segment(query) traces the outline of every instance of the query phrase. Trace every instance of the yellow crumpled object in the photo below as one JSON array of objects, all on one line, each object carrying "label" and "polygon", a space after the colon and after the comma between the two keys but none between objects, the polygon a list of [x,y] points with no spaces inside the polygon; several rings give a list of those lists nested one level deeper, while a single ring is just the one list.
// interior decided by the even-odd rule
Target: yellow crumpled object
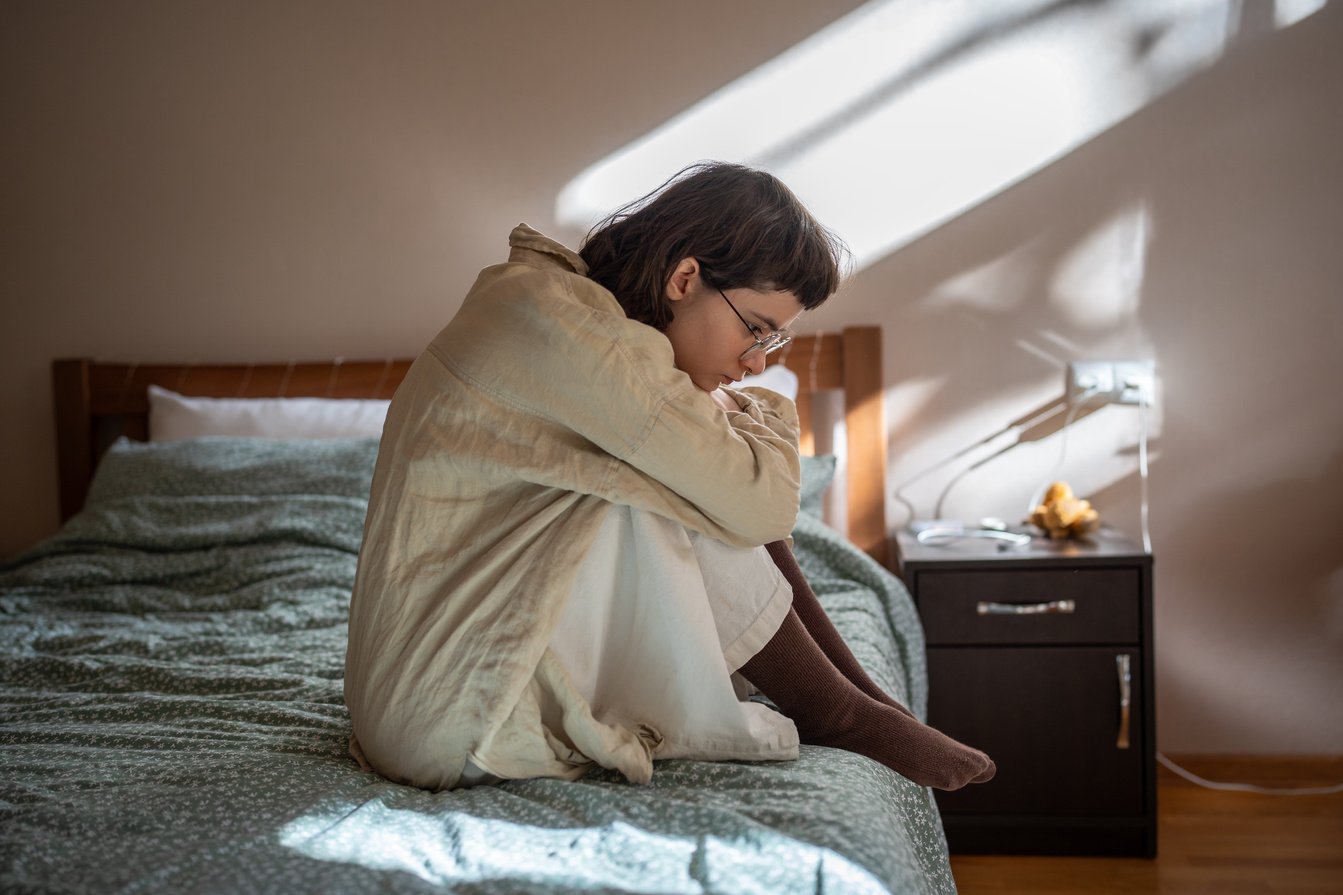
[{"label": "yellow crumpled object", "polygon": [[1033,510],[1029,521],[1046,532],[1050,538],[1056,540],[1081,537],[1099,528],[1099,513],[1091,505],[1089,501],[1075,497],[1071,487],[1065,482],[1059,481],[1051,484],[1046,493],[1043,502]]}]

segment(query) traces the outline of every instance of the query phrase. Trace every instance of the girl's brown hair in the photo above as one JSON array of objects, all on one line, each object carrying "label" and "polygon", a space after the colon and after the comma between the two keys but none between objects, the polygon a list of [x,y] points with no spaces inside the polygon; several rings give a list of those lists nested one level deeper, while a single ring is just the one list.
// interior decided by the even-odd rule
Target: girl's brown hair
[{"label": "girl's brown hair", "polygon": [[816,308],[838,289],[841,276],[840,265],[847,252],[839,238],[817,222],[784,183],[768,173],[740,165],[705,161],[682,170],[659,189],[617,210],[590,230],[580,249],[590,277],[613,293],[630,318],[664,330],[673,317],[664,289],[678,263],[687,256],[697,258],[706,284],[721,289],[745,287],[765,291],[790,291],[798,297],[806,310]]}]

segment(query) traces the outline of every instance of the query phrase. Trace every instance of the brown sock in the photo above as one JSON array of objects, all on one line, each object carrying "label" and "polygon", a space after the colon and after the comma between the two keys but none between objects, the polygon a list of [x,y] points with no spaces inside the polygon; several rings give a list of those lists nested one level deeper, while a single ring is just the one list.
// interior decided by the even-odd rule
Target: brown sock
[{"label": "brown sock", "polygon": [[840,748],[870,757],[923,786],[955,791],[970,782],[984,782],[991,779],[996,769],[991,759],[980,751],[964,746],[916,719],[866,695],[837,670],[810,635],[795,611],[790,610],[779,630],[761,651],[740,668],[742,675],[770,699],[796,724],[802,743]]},{"label": "brown sock", "polygon": [[824,610],[797,563],[795,557],[785,541],[776,541],[765,545],[768,553],[793,590],[792,606],[808,633],[839,672],[866,695],[911,717],[915,717],[911,711],[885,692],[872,680],[852,653]]}]

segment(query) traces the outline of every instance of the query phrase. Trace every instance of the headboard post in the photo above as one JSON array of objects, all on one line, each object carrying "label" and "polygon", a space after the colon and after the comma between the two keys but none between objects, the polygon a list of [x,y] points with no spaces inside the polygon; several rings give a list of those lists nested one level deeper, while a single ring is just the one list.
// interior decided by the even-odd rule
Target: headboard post
[{"label": "headboard post", "polygon": [[885,475],[887,467],[887,437],[884,408],[881,330],[877,327],[848,327],[844,329],[843,382],[848,450],[848,467],[849,539],[884,566],[888,566],[888,534],[885,528]]},{"label": "headboard post", "polygon": [[91,417],[90,361],[85,359],[54,360],[52,367],[52,380],[55,409],[60,511],[62,523],[68,519],[82,507],[92,475],[95,458],[91,448]]}]

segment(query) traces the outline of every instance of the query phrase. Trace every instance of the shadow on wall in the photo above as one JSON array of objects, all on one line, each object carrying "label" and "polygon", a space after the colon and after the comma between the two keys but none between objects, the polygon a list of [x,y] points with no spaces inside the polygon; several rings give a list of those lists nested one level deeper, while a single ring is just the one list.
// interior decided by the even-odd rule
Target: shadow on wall
[{"label": "shadow on wall", "polygon": [[[993,513],[1011,520],[1043,478],[1058,474],[1083,476],[1082,489],[1092,493],[1127,471],[1130,464],[1111,464],[1088,479],[1085,448],[1071,448],[1072,462],[1061,470],[1053,468],[1062,448],[1058,441],[1069,411],[1062,404],[1065,367],[1069,361],[1157,357],[1160,384],[1169,373],[1159,337],[1139,303],[1150,298],[1150,280],[1122,285],[1106,295],[1072,293],[1060,280],[1078,260],[1079,243],[1098,234],[1112,254],[1135,258],[1138,278],[1158,248],[1148,242],[1152,230],[1160,232],[1160,208],[1142,186],[1142,162],[1135,159],[1127,124],[863,273],[856,301],[846,298],[845,316],[883,320],[888,332],[886,381],[894,387],[890,455],[897,460],[891,481],[903,488],[910,475],[985,438],[984,450],[966,455],[964,465],[982,464],[948,507],[957,515]],[[1111,430],[1110,455],[1137,438],[1136,410],[1085,405],[1072,416],[1066,437],[1077,441],[1093,426]],[[921,513],[933,511],[929,498],[941,485],[934,481],[912,494]],[[1164,386],[1149,424],[1151,442],[1162,429]],[[1027,427],[995,442],[992,432],[1012,430],[1028,419]],[[1121,266],[1112,258],[1099,261],[1101,268]],[[875,302],[868,298],[876,284],[883,295]],[[928,444],[930,433],[944,433]]]},{"label": "shadow on wall", "polygon": [[[1324,696],[1343,672],[1340,623],[1343,613],[1343,517],[1328,502],[1343,493],[1338,462],[1343,426],[1332,384],[1343,379],[1343,310],[1336,298],[1343,260],[1334,243],[1343,225],[1338,197],[1343,183],[1343,53],[1343,10],[1337,2],[1299,24],[1236,48],[1209,69],[1045,169],[862,271],[842,298],[813,315],[820,330],[877,319],[885,326],[894,485],[976,442],[1061,393],[1063,364],[1070,359],[1156,356],[1160,405],[1165,426],[1160,461],[1152,467],[1152,526],[1158,565],[1159,658],[1169,658],[1162,682],[1163,748],[1176,751],[1336,751],[1343,724],[1337,701]],[[1008,452],[958,485],[948,516],[1017,518],[1055,455],[1048,437]],[[1108,458],[1075,451],[1064,474],[1111,519],[1137,519],[1132,453],[1137,428],[1126,421],[1112,433]],[[1107,238],[1125,283],[1089,302],[1070,301],[1067,279],[1080,254]],[[1074,426],[1075,437],[1128,410],[1109,408]],[[1132,246],[1137,266],[1125,272],[1122,254]],[[926,513],[937,483],[921,494]]]},{"label": "shadow on wall", "polygon": [[[862,272],[844,297],[811,316],[820,329],[876,319],[888,326],[887,381],[898,389],[912,381],[925,384],[903,413],[897,396],[890,447],[897,464],[950,419],[989,417],[933,452],[935,461],[977,445],[1060,398],[1064,366],[1069,360],[1158,354],[1167,417],[1191,401],[1202,406],[1184,415],[1209,451],[1223,447],[1218,418],[1233,410],[1236,424],[1260,397],[1271,400],[1269,419],[1287,410],[1278,391],[1261,375],[1267,354],[1295,354],[1292,337],[1319,338],[1330,305],[1322,263],[1337,265],[1327,248],[1327,194],[1310,186],[1312,166],[1323,174],[1339,169],[1311,124],[1322,119],[1324,99],[1289,78],[1263,79],[1304,35],[1282,32],[1247,54],[1233,56],[1070,155]],[[1133,283],[1079,303],[1071,300],[1066,280],[1089,242],[1100,239],[1134,255]],[[1299,266],[1275,269],[1259,294],[1238,271],[1256,255],[1271,263],[1286,253],[1302,256]],[[1312,146],[1304,175],[1281,158],[1283,145]],[[1241,371],[1240,382],[1217,371],[1230,360]],[[1189,349],[1208,344],[1212,357],[1197,359]],[[1250,350],[1236,358],[1226,348],[1239,344]],[[1276,131],[1264,117],[1284,119]],[[1314,19],[1292,31],[1318,27]],[[1295,276],[1301,288],[1283,288]]]}]

